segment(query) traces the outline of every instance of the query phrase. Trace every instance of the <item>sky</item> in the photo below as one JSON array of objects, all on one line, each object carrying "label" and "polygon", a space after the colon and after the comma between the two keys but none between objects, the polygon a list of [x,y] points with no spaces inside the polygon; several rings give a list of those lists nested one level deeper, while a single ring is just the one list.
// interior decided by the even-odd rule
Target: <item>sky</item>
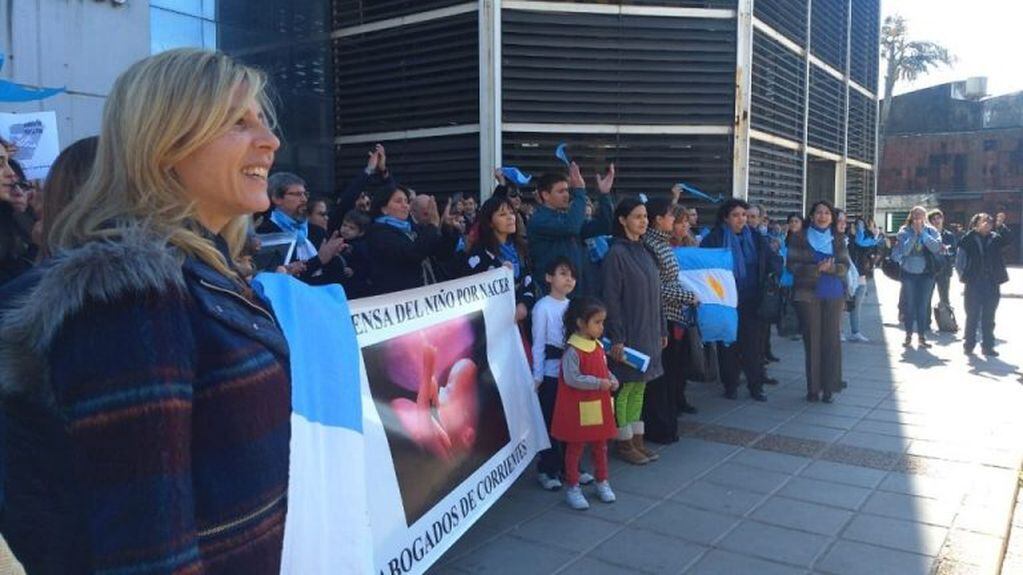
[{"label": "sky", "polygon": [[[952,66],[939,68],[911,83],[900,82],[895,88],[896,94],[975,76],[988,76],[988,94],[997,95],[1023,90],[1023,2],[1016,0],[882,0],[882,17],[898,13],[907,19],[910,40],[934,41],[948,48],[958,59]],[[883,62],[879,85],[883,85]]]}]

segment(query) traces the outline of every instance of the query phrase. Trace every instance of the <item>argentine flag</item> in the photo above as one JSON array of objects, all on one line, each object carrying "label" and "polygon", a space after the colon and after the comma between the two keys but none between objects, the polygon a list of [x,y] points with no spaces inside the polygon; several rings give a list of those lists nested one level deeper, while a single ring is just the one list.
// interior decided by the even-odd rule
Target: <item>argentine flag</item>
[{"label": "argentine flag", "polygon": [[737,308],[738,299],[736,285],[733,273],[733,259],[731,251],[726,248],[674,248],[680,269],[679,278],[683,287],[696,293],[700,303],[697,314],[697,323],[704,342],[720,342],[730,344],[737,340],[738,315]]},{"label": "argentine flag", "polygon": [[263,273],[256,277],[254,286],[269,300],[289,346],[292,383],[292,407],[288,497],[281,574],[373,573],[372,544],[366,500],[366,487],[360,380],[360,353],[345,294],[339,285],[312,287],[284,274]]}]

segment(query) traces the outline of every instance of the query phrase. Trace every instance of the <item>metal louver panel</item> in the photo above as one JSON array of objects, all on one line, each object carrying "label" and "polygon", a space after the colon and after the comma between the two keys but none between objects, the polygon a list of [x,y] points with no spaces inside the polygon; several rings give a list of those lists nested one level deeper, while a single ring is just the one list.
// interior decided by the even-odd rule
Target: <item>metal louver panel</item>
[{"label": "metal louver panel", "polygon": [[807,0],[755,0],[754,5],[754,16],[799,45],[805,47],[806,41]]},{"label": "metal louver panel", "polygon": [[336,134],[344,135],[479,123],[479,68],[477,14],[473,12],[417,24],[388,29],[334,40],[334,54],[336,65]]},{"label": "metal louver panel", "polygon": [[730,125],[734,114],[735,20],[622,16],[503,10],[503,46],[503,118],[504,122]]},{"label": "metal louver panel", "polygon": [[756,140],[750,143],[749,188],[749,201],[764,205],[772,219],[780,219],[791,213],[802,213],[803,207],[802,180],[803,168],[802,153]]},{"label": "metal louver panel", "polygon": [[[444,196],[455,193],[479,195],[479,137],[477,133],[448,136],[402,140],[385,141],[388,159],[388,165],[392,167],[396,180],[420,193]],[[367,151],[372,147],[371,143],[339,145],[335,147],[336,157],[337,189],[343,190],[349,180],[365,167]]]},{"label": "metal louver panel", "polygon": [[796,141],[801,141],[803,136],[805,79],[805,64],[802,58],[762,32],[754,31],[752,67],[751,127]]},{"label": "metal louver panel", "polygon": [[346,28],[373,22],[427,11],[465,3],[468,0],[334,0],[333,29]]},{"label": "metal louver panel", "polygon": [[808,145],[836,153],[841,155],[842,151],[844,129],[845,85],[823,70],[815,66],[811,66],[810,79]]},{"label": "metal louver panel", "polygon": [[873,184],[873,171],[849,166],[846,173],[846,209],[851,218],[862,217],[867,218],[873,215],[874,197]]},{"label": "metal louver panel", "polygon": [[869,163],[874,163],[876,131],[876,102],[857,91],[851,89],[849,107],[849,157]]},{"label": "metal louver panel", "polygon": [[552,3],[564,3],[568,4],[579,3],[630,6],[628,5],[639,6],[677,7],[698,8],[731,9],[736,8],[737,0],[617,0],[552,0]]},{"label": "metal louver panel", "polygon": [[554,157],[554,149],[561,142],[567,142],[570,157],[580,165],[590,190],[595,191],[594,173],[601,171],[611,162],[615,162],[617,173],[615,190],[619,197],[644,193],[651,197],[668,193],[675,182],[684,181],[712,195],[721,194],[727,196],[731,193],[731,158],[732,138],[727,136],[658,135],[620,135],[503,133],[503,165],[514,166],[534,175],[564,168]]},{"label": "metal louver panel", "polygon": [[880,13],[878,0],[854,0],[852,4],[852,31],[850,41],[851,46],[850,59],[850,75],[852,80],[876,93],[877,89],[879,58],[879,23]]},{"label": "metal louver panel", "polygon": [[812,53],[839,71],[844,72],[846,68],[846,45],[847,27],[846,12],[847,4],[846,0],[812,0],[811,19],[811,49]]}]

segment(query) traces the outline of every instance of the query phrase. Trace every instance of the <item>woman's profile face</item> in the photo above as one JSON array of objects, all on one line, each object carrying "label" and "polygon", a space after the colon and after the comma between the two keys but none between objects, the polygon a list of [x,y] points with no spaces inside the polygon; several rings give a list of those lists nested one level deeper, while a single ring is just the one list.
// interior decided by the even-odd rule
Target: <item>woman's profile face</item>
[{"label": "woman's profile face", "polygon": [[280,142],[268,126],[261,106],[254,100],[242,101],[239,93],[233,105],[242,109],[242,116],[220,135],[208,142],[174,165],[173,169],[190,199],[194,201],[200,222],[213,232],[218,232],[233,218],[268,210],[267,178]]},{"label": "woman's profile face", "polygon": [[659,231],[665,233],[671,233],[674,227],[675,219],[673,210],[669,207],[666,213],[655,217],[654,220],[655,228]]},{"label": "woman's profile face", "polygon": [[646,207],[642,203],[633,209],[626,217],[618,217],[619,221],[629,237],[638,237],[643,235],[647,231],[648,223]]},{"label": "woman's profile face", "polygon": [[0,142],[0,201],[8,201],[10,197],[13,187],[17,178],[15,172],[9,163],[10,155],[8,149]]}]

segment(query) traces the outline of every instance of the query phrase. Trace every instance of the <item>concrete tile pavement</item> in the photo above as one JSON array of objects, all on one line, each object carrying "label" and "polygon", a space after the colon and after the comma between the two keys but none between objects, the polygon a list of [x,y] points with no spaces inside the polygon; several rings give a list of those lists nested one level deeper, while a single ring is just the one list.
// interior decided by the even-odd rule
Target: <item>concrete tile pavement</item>
[{"label": "concrete tile pavement", "polygon": [[[717,385],[690,383],[690,397],[702,412],[681,418],[684,438],[676,444],[658,447],[662,460],[639,468],[613,461],[610,480],[619,496],[616,504],[603,505],[592,496],[589,512],[573,512],[563,503],[562,494],[541,492],[532,475],[522,477],[509,492],[430,573],[613,573],[734,574],[787,573],[932,575],[938,573],[999,573],[1011,523],[1023,524],[1023,511],[1014,513],[1020,464],[1023,459],[1023,418],[1018,417],[1023,401],[1023,330],[1010,319],[1023,313],[1023,298],[1005,297],[999,309],[997,334],[1003,339],[1000,358],[964,357],[960,340],[937,334],[933,350],[902,349],[902,331],[894,324],[898,285],[879,277],[862,310],[868,343],[843,344],[844,374],[850,385],[832,404],[806,404],[801,343],[775,337],[774,352],[784,360],[769,369],[782,383],[768,390],[767,404],[722,399]],[[1006,554],[1003,575],[1023,566],[1022,542]],[[1010,288],[1020,292],[1023,270],[1012,270]],[[964,324],[960,296],[954,303]],[[1023,533],[1013,532],[1013,541],[1023,541]]]}]

